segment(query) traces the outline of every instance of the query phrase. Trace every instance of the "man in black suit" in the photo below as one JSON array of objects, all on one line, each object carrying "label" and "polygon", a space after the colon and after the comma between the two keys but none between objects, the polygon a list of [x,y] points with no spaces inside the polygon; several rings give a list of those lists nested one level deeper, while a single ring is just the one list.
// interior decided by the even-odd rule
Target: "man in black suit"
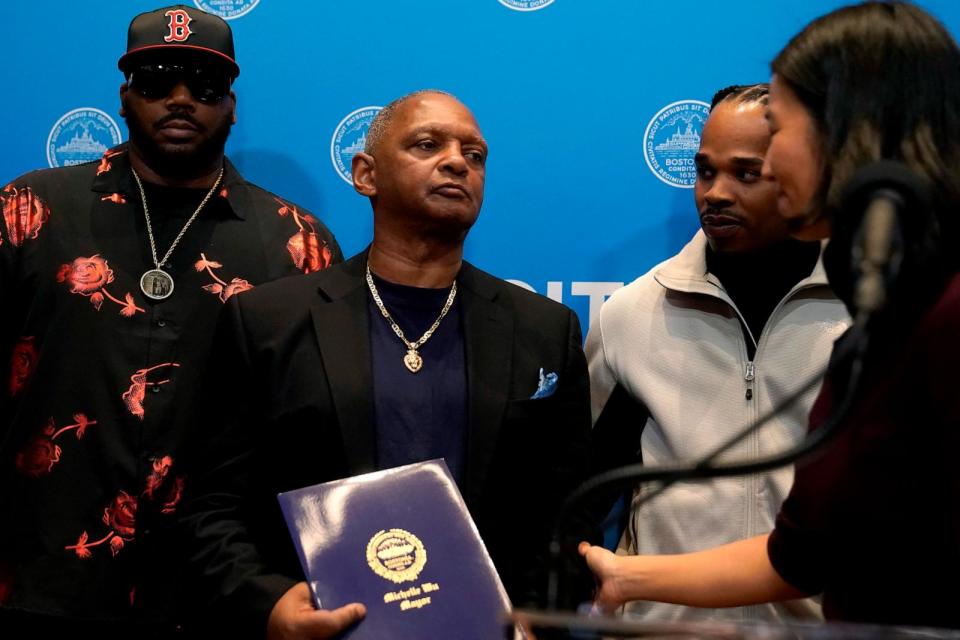
[{"label": "man in black suit", "polygon": [[202,418],[197,442],[202,461],[183,520],[193,539],[193,557],[221,607],[253,637],[285,638],[329,637],[363,616],[360,603],[332,611],[315,611],[275,497],[278,492],[439,456],[445,458],[515,605],[531,604],[543,593],[543,558],[549,530],[561,499],[584,477],[588,466],[590,421],[587,373],[578,321],[570,309],[482,272],[463,260],[463,243],[481,208],[488,147],[471,112],[450,94],[422,90],[385,106],[371,125],[364,153],[357,154],[352,165],[355,190],[371,199],[375,235],[369,249],[343,264],[312,276],[281,281],[232,298],[224,314],[208,379],[209,412]]}]

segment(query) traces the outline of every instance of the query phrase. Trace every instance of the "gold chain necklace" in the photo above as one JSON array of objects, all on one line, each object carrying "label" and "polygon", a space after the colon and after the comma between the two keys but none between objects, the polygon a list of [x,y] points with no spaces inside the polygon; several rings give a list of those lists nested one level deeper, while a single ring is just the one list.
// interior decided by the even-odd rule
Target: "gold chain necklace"
[{"label": "gold chain necklace", "polygon": [[382,315],[390,325],[394,332],[406,346],[408,350],[402,361],[410,373],[417,373],[423,367],[423,360],[418,350],[433,334],[452,306],[457,293],[457,284],[455,280],[446,301],[438,317],[429,329],[416,341],[412,342],[407,339],[402,330],[389,313],[382,301],[375,284],[368,263],[366,269],[366,281],[373,299]]},{"label": "gold chain necklace", "polygon": [[174,287],[173,277],[162,268],[185,233],[188,228],[211,198],[221,182],[224,171],[222,167],[213,185],[196,209],[184,225],[161,260],[157,259],[157,252],[144,188],[141,180],[136,171],[131,168],[135,181],[138,187],[145,217],[152,259],[155,265],[154,269],[147,270],[141,277],[140,286],[143,293],[151,299],[160,300],[166,299],[172,294]]}]

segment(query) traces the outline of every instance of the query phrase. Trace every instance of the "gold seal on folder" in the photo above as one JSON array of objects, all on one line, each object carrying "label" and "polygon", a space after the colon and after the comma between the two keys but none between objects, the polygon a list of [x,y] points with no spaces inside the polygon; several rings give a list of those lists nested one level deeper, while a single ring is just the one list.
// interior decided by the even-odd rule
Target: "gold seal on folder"
[{"label": "gold seal on folder", "polygon": [[426,563],[427,555],[424,545],[415,535],[403,529],[394,528],[387,530],[381,530],[371,538],[367,546],[366,553],[367,561],[371,569],[379,576],[395,583],[400,583],[416,580]]}]

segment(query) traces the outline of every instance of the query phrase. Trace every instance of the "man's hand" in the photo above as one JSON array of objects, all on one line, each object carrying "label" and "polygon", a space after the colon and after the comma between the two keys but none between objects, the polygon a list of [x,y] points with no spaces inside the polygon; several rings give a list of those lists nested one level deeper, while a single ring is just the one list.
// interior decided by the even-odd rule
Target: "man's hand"
[{"label": "man's hand", "polygon": [[267,640],[318,640],[331,638],[364,617],[367,609],[360,603],[352,603],[334,610],[317,610],[313,605],[308,587],[305,582],[300,582],[286,592],[274,606],[269,617],[267,628]]}]

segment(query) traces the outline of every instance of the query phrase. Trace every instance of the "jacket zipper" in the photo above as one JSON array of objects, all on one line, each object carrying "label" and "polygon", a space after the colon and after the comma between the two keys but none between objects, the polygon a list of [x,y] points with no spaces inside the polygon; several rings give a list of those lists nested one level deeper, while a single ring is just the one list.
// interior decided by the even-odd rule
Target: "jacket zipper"
[{"label": "jacket zipper", "polygon": [[756,370],[754,361],[748,361],[745,366],[744,379],[746,383],[746,387],[745,396],[746,400],[751,400],[753,396],[753,383],[755,379]]},{"label": "jacket zipper", "polygon": [[[758,406],[752,403],[754,385],[756,377],[756,367],[755,360],[760,355],[761,347],[768,332],[768,327],[784,305],[800,291],[819,285],[809,284],[795,285],[780,301],[769,315],[758,338],[754,338],[743,316],[730,298],[725,301],[731,306],[746,329],[747,333],[755,348],[754,353],[754,360],[748,360],[744,365],[745,397],[747,401],[751,401],[748,413],[753,421],[758,417]],[[759,481],[755,475],[751,475],[746,478],[745,489],[747,513],[746,532],[748,536],[752,535],[756,527],[756,512],[758,508],[756,504]],[[759,605],[744,607],[744,618],[758,616],[761,609]],[[759,434],[755,432],[750,442],[753,456],[759,456]]]}]

